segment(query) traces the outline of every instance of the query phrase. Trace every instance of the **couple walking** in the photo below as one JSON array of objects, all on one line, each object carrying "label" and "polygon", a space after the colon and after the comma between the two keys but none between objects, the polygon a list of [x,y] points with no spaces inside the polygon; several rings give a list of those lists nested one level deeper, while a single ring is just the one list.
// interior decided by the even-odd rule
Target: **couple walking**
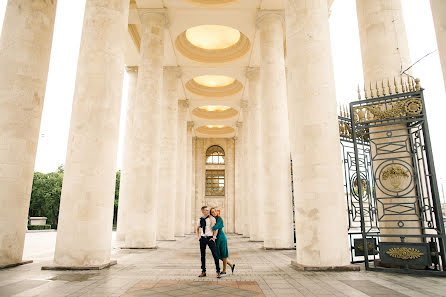
[{"label": "couple walking", "polygon": [[[205,258],[206,254],[206,246],[209,246],[216,266],[217,278],[221,278],[221,274],[226,274],[226,266],[228,265],[231,269],[232,273],[234,272],[235,264],[231,264],[228,260],[228,254],[227,239],[223,230],[224,227],[222,218],[218,214],[214,207],[209,210],[207,206],[203,206],[201,209],[202,213],[202,217],[199,219],[196,231],[198,239],[200,243],[201,259],[201,266],[202,272],[199,277],[206,277],[206,262]],[[220,274],[219,258],[223,263],[223,269]]]}]

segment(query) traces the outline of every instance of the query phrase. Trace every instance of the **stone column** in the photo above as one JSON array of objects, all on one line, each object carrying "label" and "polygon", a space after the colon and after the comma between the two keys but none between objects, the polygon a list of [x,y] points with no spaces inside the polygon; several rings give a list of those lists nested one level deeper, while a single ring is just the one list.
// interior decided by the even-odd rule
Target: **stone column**
[{"label": "stone column", "polygon": [[247,72],[247,76],[249,84],[248,117],[249,136],[247,149],[248,161],[247,165],[249,178],[250,178],[248,185],[249,199],[250,237],[250,241],[263,241],[264,224],[264,202],[262,177],[263,177],[262,171],[261,142],[262,139],[260,106],[259,104],[260,98],[260,86],[259,84],[260,72],[259,68],[249,68]]},{"label": "stone column", "polygon": [[166,19],[164,10],[159,9],[140,9],[138,11],[141,22],[141,37],[140,58],[135,103],[130,103],[132,108],[129,121],[131,134],[129,142],[125,143],[125,151],[130,155],[129,164],[122,172],[121,181],[127,184],[129,191],[125,193],[127,197],[122,197],[128,200],[128,212],[126,226],[125,243],[124,248],[156,248],[157,218],[160,147],[161,111],[161,106],[163,87],[164,34]]},{"label": "stone column", "polygon": [[41,118],[47,79],[57,1],[50,1],[8,0],[0,42],[0,204],[4,206],[0,207],[0,266],[20,263],[22,259],[30,198]]},{"label": "stone column", "polygon": [[60,211],[54,261],[55,267],[86,268],[92,267],[101,268],[110,264],[112,224],[119,128],[125,46],[124,40],[127,29],[129,2],[125,0],[102,1],[98,0],[87,0],[86,4],[74,95],[60,207]]},{"label": "stone column", "polygon": [[250,181],[248,164],[248,160],[249,156],[248,151],[249,146],[248,139],[250,138],[249,134],[248,123],[248,102],[245,100],[241,100],[241,108],[243,121],[242,128],[241,157],[240,163],[241,167],[241,180],[243,184],[241,194],[241,203],[242,207],[240,215],[244,218],[242,227],[243,233],[243,237],[250,237],[250,217],[251,201],[252,203],[250,192],[249,193],[250,185]]},{"label": "stone column", "polygon": [[187,100],[179,100],[178,103],[178,126],[177,149],[177,183],[176,192],[175,215],[176,219],[184,223],[175,223],[175,236],[184,236],[186,231],[185,225],[186,207],[186,198],[187,194],[186,181],[186,164],[187,158],[186,154],[187,140],[187,113],[189,105]]},{"label": "stone column", "polygon": [[185,224],[186,228],[185,233],[189,233],[193,232],[193,228],[192,217],[192,197],[191,193],[192,183],[192,131],[194,124],[192,120],[187,123],[187,129],[186,152],[186,196],[185,219]]},{"label": "stone column", "polygon": [[234,193],[234,179],[235,169],[234,164],[235,158],[234,160],[235,155],[234,148],[234,139],[230,138],[226,138],[225,165],[225,170],[226,174],[225,179],[225,186],[226,190],[225,197],[225,209],[227,220],[225,221],[225,225],[226,233],[234,233],[235,214]]},{"label": "stone column", "polygon": [[235,224],[234,231],[238,234],[243,235],[243,225],[244,225],[243,221],[244,217],[242,215],[242,211],[243,207],[242,202],[242,193],[243,185],[242,165],[243,167],[242,160],[242,128],[243,124],[240,122],[236,122],[237,131],[237,135],[234,139],[235,145],[235,184],[234,182],[235,197],[234,201],[235,207]]},{"label": "stone column", "polygon": [[177,67],[164,67],[164,88],[163,100],[161,105],[162,123],[161,143],[159,181],[159,192],[158,197],[160,197],[158,207],[158,229],[157,236],[158,240],[175,240],[175,212],[172,210],[175,209],[177,174],[177,132],[178,110],[178,80],[181,76],[181,70]]},{"label": "stone column", "polygon": [[205,202],[204,195],[205,197],[205,172],[206,168],[205,163],[205,157],[204,138],[195,138],[195,171],[196,191],[195,196],[196,194],[196,199],[195,220],[197,221],[200,216],[201,218],[201,208]]},{"label": "stone column", "polygon": [[[409,49],[403,15],[401,0],[357,0],[357,9],[364,77],[365,83],[372,82],[372,88],[376,81],[379,87],[380,82],[400,75],[401,71],[407,69],[411,63]],[[380,235],[397,234],[407,234],[418,235],[422,232],[418,215],[406,213],[400,217],[404,224],[404,229],[398,228],[398,217],[394,216],[389,219],[385,218],[378,223],[381,228]],[[388,129],[392,129],[392,142],[407,143],[407,128],[405,124],[396,125],[379,127],[370,129],[370,137],[375,145],[371,145],[372,155],[376,155],[376,147],[381,143],[387,143],[390,139],[386,137]],[[402,199],[406,203],[412,203],[417,205],[417,195],[415,189],[402,198],[388,199],[388,194],[384,193],[379,187],[375,187],[376,197],[387,199],[385,203],[402,203]],[[390,155],[386,157],[404,158],[408,162],[412,162],[411,146],[407,145],[406,152]],[[377,158],[373,163],[373,168],[379,168],[383,161]],[[400,238],[388,238],[382,237],[381,241],[400,241]],[[378,203],[379,213],[384,213],[382,203]],[[419,239],[407,238],[407,242],[419,241]]]},{"label": "stone column", "polygon": [[[138,66],[132,66],[130,67],[126,67],[127,74],[129,79],[128,84],[128,95],[126,115],[125,138],[124,143],[130,143],[132,136],[132,113],[135,107],[131,105],[135,103],[136,90],[137,86],[138,70]],[[127,186],[129,185],[121,180],[120,183],[120,192],[118,208],[117,227],[116,238],[119,242],[125,240],[126,229],[125,227],[126,221],[126,217],[128,214],[128,203],[127,197],[130,195],[126,192],[133,190]],[[122,172],[127,170],[133,156],[128,152],[124,150],[123,155],[123,159]]]},{"label": "stone column", "polygon": [[321,269],[328,266],[344,266],[349,264],[349,249],[347,231],[347,221],[346,200],[344,194],[337,114],[337,108],[334,77],[330,47],[330,41],[327,0],[287,0],[286,13],[287,53],[287,74],[290,127],[294,180],[295,214],[297,264]]},{"label": "stone column", "polygon": [[438,50],[442,67],[445,86],[446,88],[446,1],[442,0],[431,0],[430,2],[436,34],[437,40]]},{"label": "stone column", "polygon": [[407,37],[403,16],[401,0],[357,0],[356,2],[359,31],[360,36],[364,78],[366,82],[375,82],[400,76],[401,71],[407,69],[411,63]]},{"label": "stone column", "polygon": [[260,36],[261,63],[260,72],[261,93],[260,100],[262,119],[262,131],[263,135],[262,144],[264,174],[263,185],[265,201],[264,206],[265,215],[264,220],[265,227],[264,238],[264,247],[268,249],[293,247],[293,242],[290,164],[290,147],[288,123],[287,95],[284,56],[284,47],[283,16],[281,11],[261,11],[258,17],[257,24]]},{"label": "stone column", "polygon": [[191,176],[192,182],[191,189],[192,209],[192,215],[191,219],[193,223],[192,224],[192,232],[195,232],[196,226],[196,222],[198,218],[197,215],[197,210],[199,206],[197,199],[196,190],[196,143],[197,137],[192,136],[192,165],[191,163],[192,168],[192,178]]}]

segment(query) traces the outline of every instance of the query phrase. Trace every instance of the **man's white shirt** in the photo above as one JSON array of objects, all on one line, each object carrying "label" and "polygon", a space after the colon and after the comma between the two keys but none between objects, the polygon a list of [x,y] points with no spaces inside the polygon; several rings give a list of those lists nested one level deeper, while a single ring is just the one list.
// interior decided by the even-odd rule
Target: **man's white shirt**
[{"label": "man's white shirt", "polygon": [[197,225],[200,229],[200,236],[204,236],[211,237],[213,236],[213,232],[212,227],[215,225],[216,221],[214,217],[210,216],[207,218],[206,219],[206,226],[204,232],[200,225],[200,219],[198,219],[198,221]]}]

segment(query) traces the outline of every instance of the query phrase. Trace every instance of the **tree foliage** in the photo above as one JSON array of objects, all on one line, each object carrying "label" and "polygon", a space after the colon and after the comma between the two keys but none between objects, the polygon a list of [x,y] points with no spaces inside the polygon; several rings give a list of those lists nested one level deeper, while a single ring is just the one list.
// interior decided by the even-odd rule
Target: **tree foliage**
[{"label": "tree foliage", "polygon": [[[36,172],[34,174],[32,190],[29,211],[29,216],[36,217],[47,217],[47,223],[53,225],[54,228],[57,225],[59,213],[60,201],[64,171],[62,164],[56,172],[47,173],[47,174]],[[114,203],[114,210],[113,223],[116,224],[118,208],[120,177],[120,170],[116,174],[116,179]]]},{"label": "tree foliage", "polygon": [[36,172],[34,174],[33,182],[29,212],[29,216],[40,216],[47,217],[47,222],[50,224],[57,224],[59,212],[60,199],[63,177],[63,168],[61,165],[57,171],[45,174],[44,173]]}]

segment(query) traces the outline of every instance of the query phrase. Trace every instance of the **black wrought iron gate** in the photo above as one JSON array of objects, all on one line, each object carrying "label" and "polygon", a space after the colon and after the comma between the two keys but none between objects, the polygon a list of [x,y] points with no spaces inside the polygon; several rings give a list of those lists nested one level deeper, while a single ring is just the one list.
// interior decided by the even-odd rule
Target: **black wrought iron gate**
[{"label": "black wrought iron gate", "polygon": [[406,83],[387,85],[370,92],[369,98],[350,103],[349,110],[343,110],[339,118],[339,125],[344,166],[344,177],[349,216],[349,235],[351,246],[351,262],[365,262],[366,269],[413,273],[446,274],[445,241],[445,232],[434,166],[427,120],[425,111],[423,91],[418,84],[410,80]]}]

